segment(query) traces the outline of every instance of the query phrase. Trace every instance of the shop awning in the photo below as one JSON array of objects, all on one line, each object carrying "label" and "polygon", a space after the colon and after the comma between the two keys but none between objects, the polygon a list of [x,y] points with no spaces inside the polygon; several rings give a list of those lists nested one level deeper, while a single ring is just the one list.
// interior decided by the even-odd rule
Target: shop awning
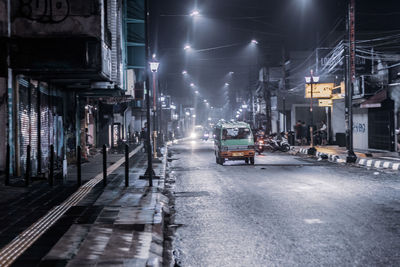
[{"label": "shop awning", "polygon": [[361,103],[360,107],[363,108],[379,108],[382,106],[382,102],[387,99],[387,90],[385,89],[378,92],[374,95],[362,103]]}]

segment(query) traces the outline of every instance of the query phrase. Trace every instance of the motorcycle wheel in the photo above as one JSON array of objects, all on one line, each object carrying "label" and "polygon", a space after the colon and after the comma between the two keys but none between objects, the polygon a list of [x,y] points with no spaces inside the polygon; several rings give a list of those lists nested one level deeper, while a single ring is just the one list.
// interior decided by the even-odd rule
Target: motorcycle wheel
[{"label": "motorcycle wheel", "polygon": [[246,164],[249,164],[249,158],[246,158],[245,161]]},{"label": "motorcycle wheel", "polygon": [[254,157],[251,157],[250,160],[250,164],[253,165],[254,165]]},{"label": "motorcycle wheel", "polygon": [[282,149],[284,152],[288,152],[290,150],[290,146],[288,145],[283,145]]}]

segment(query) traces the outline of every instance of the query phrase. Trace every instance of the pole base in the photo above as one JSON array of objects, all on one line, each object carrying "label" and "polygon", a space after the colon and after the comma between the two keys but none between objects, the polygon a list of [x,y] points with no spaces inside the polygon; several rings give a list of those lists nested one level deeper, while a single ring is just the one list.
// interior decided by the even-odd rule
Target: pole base
[{"label": "pole base", "polygon": [[348,151],[348,154],[346,158],[346,163],[355,163],[357,159],[357,157],[353,151]]},{"label": "pole base", "polygon": [[154,163],[162,163],[162,159],[161,161],[157,156],[157,158],[153,158],[152,161]]},{"label": "pole base", "polygon": [[149,166],[146,170],[145,174],[140,176],[139,175],[139,179],[144,180],[148,180],[150,177],[150,171],[152,175],[152,179],[159,179],[160,177],[156,175],[153,169],[149,169]]},{"label": "pole base", "polygon": [[316,154],[316,150],[315,147],[310,147],[307,152],[308,155],[315,155]]}]

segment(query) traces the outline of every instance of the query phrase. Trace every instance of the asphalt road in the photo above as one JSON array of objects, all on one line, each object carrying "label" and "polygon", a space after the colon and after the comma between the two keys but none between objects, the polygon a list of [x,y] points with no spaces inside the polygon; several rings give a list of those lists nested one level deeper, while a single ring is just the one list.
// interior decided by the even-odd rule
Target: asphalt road
[{"label": "asphalt road", "polygon": [[278,154],[272,153],[257,157],[255,166],[246,165],[239,161],[226,162],[224,166],[216,165],[212,144],[199,141],[193,143],[189,141],[172,146],[171,176],[176,177],[175,192],[175,207],[176,211],[174,223],[178,226],[173,244],[181,266],[400,266],[400,177],[398,173],[381,172],[303,158],[286,154]]}]

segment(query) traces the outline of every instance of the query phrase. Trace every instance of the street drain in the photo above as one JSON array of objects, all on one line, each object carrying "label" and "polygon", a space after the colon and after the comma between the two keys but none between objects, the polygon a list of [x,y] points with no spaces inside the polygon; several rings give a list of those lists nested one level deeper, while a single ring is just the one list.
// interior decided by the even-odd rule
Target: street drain
[{"label": "street drain", "polygon": [[197,197],[210,196],[210,193],[206,191],[197,191],[192,192],[176,192],[174,193],[175,197]]}]

